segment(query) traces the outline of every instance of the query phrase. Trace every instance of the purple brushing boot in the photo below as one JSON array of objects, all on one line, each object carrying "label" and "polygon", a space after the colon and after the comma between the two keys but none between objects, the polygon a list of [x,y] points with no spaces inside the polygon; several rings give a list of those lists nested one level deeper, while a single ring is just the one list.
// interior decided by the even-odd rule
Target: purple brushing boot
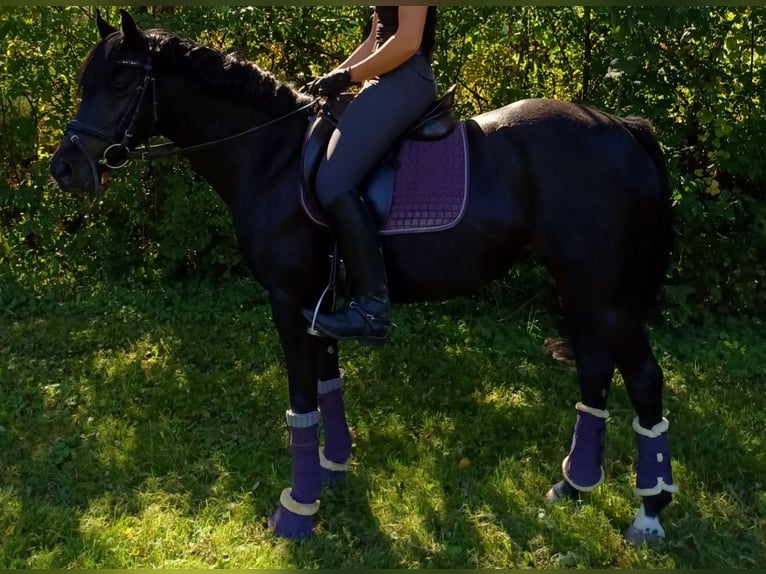
[{"label": "purple brushing boot", "polygon": [[351,437],[346,420],[343,393],[344,374],[341,369],[339,378],[318,382],[319,406],[323,425],[325,446],[319,449],[319,456],[322,482],[329,483],[342,481],[345,477],[349,467],[348,462],[352,448]]},{"label": "purple brushing boot", "polygon": [[268,524],[278,536],[291,539],[311,537],[313,526],[312,516],[319,510],[319,497],[321,493],[321,482],[318,452],[318,433],[319,411],[303,414],[295,414],[288,410],[287,421],[290,432],[292,460],[292,487],[282,491],[278,510],[268,519]]},{"label": "purple brushing boot", "polygon": [[[670,453],[667,431],[669,426],[668,420],[664,418],[650,429],[642,428],[637,417],[633,420],[633,428],[636,433],[638,459],[635,494],[644,497],[655,496],[663,492],[672,494],[678,492],[678,487],[673,484]],[[659,516],[648,516],[643,503],[625,534],[626,539],[635,544],[652,544],[665,538],[665,532],[659,520]]]},{"label": "purple brushing boot", "polygon": [[670,453],[667,431],[669,426],[668,420],[664,418],[651,429],[641,428],[637,416],[633,422],[633,428],[636,433],[638,456],[638,463],[635,494],[639,496],[650,496],[658,494],[663,491],[671,493],[678,493],[678,487],[673,484]]},{"label": "purple brushing boot", "polygon": [[570,452],[564,459],[562,463],[562,469],[565,480],[575,489],[582,492],[588,492],[594,489],[604,481],[603,458],[606,433],[606,420],[609,416],[608,411],[589,407],[579,401],[576,405],[577,415]]}]

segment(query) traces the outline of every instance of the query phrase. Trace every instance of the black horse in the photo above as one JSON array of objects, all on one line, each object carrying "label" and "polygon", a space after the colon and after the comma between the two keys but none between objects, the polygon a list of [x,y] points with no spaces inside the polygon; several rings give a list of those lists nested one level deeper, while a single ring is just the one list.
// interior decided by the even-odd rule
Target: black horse
[{"label": "black horse", "polygon": [[[620,370],[637,416],[634,420],[638,452],[636,493],[644,500],[626,535],[633,542],[651,541],[665,535],[658,516],[677,489],[672,480],[666,421],[662,416],[663,374],[652,353],[643,325],[664,280],[673,236],[669,186],[662,153],[647,122],[638,118],[620,118],[574,103],[537,99],[517,102],[461,122],[467,146],[469,196],[458,224],[432,233],[402,233],[382,236],[392,299],[401,303],[444,299],[471,292],[502,275],[523,256],[535,252],[544,262],[553,277],[576,360],[581,394],[571,449],[562,466],[564,478],[547,493],[549,501],[591,490],[603,481],[602,461],[607,395],[615,368]],[[342,398],[343,377],[338,362],[337,342],[309,334],[301,309],[315,306],[328,284],[328,255],[334,249],[331,234],[307,215],[298,185],[304,135],[315,110],[311,99],[254,66],[160,30],[141,31],[124,10],[119,30],[97,17],[101,40],[82,67],[82,102],[51,162],[51,173],[64,191],[97,191],[100,174],[128,156],[152,155],[135,149],[155,134],[169,138],[230,207],[242,255],[255,277],[267,291],[286,362],[291,410],[287,414],[291,435],[292,486],[284,491],[270,524],[281,537],[310,536],[323,480],[344,476],[352,448]],[[324,448],[319,448],[319,421],[324,431]]]}]

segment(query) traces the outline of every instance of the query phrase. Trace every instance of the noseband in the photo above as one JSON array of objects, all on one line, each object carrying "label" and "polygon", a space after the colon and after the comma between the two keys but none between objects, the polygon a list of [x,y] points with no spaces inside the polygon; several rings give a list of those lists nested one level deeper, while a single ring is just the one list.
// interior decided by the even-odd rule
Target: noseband
[{"label": "noseband", "polygon": [[[99,179],[96,164],[102,165],[110,169],[120,169],[125,167],[131,159],[129,146],[134,134],[139,116],[150,93],[152,98],[153,126],[158,122],[158,111],[155,81],[151,59],[144,63],[133,60],[119,60],[116,65],[126,66],[143,69],[145,74],[117,128],[114,132],[77,120],[70,121],[66,128],[65,132],[69,137],[70,141],[84,154],[90,165],[94,186],[94,194],[99,192]],[[108,147],[104,150],[102,158],[97,160],[91,156],[83,144],[78,133],[94,136],[108,143]],[[110,155],[122,151],[125,158],[113,157],[110,161]]]}]

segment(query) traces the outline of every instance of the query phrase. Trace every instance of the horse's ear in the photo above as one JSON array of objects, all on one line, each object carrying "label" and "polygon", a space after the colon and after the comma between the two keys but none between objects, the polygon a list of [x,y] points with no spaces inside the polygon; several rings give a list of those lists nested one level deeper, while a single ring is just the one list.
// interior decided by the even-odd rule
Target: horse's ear
[{"label": "horse's ear", "polygon": [[141,36],[141,33],[135,22],[129,13],[123,9],[120,9],[121,19],[121,24],[120,28],[126,43],[137,43]]},{"label": "horse's ear", "polygon": [[102,18],[100,10],[96,9],[96,21],[99,32],[102,39],[106,38],[113,33],[118,30],[109,24]]}]

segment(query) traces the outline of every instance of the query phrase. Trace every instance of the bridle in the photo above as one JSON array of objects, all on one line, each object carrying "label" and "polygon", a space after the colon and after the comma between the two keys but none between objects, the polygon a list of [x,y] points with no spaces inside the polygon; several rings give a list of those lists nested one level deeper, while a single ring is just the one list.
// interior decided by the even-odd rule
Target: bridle
[{"label": "bridle", "polygon": [[[113,170],[125,168],[134,158],[146,161],[206,149],[255,132],[294,115],[315,105],[321,98],[316,98],[307,104],[277,118],[235,134],[215,140],[181,148],[170,142],[153,146],[147,145],[131,149],[130,145],[133,138],[138,120],[150,95],[152,102],[152,126],[150,134],[154,134],[155,126],[159,123],[157,96],[153,65],[150,57],[145,63],[134,60],[118,60],[117,65],[144,69],[144,76],[116,129],[112,131],[74,119],[67,124],[65,132],[71,142],[81,151],[88,161],[94,185],[94,194],[99,193],[99,178],[97,164]],[[109,144],[100,159],[95,159],[83,144],[78,134],[85,134],[96,137]]]},{"label": "bridle", "polygon": [[[158,110],[154,75],[152,62],[149,58],[146,63],[133,60],[119,60],[116,65],[128,66],[145,70],[144,76],[116,129],[112,131],[84,122],[75,119],[67,124],[65,132],[69,139],[83,154],[88,160],[94,185],[94,194],[99,192],[99,178],[96,163],[110,169],[121,169],[127,166],[131,159],[129,154],[131,141],[134,135],[137,122],[146,100],[150,94],[152,99],[153,119],[152,131],[158,120]],[[100,159],[96,160],[88,151],[80,139],[79,134],[85,134],[96,137],[109,144]],[[124,158],[120,161],[116,156],[110,161],[110,154],[114,154],[120,151],[124,152]]]}]

